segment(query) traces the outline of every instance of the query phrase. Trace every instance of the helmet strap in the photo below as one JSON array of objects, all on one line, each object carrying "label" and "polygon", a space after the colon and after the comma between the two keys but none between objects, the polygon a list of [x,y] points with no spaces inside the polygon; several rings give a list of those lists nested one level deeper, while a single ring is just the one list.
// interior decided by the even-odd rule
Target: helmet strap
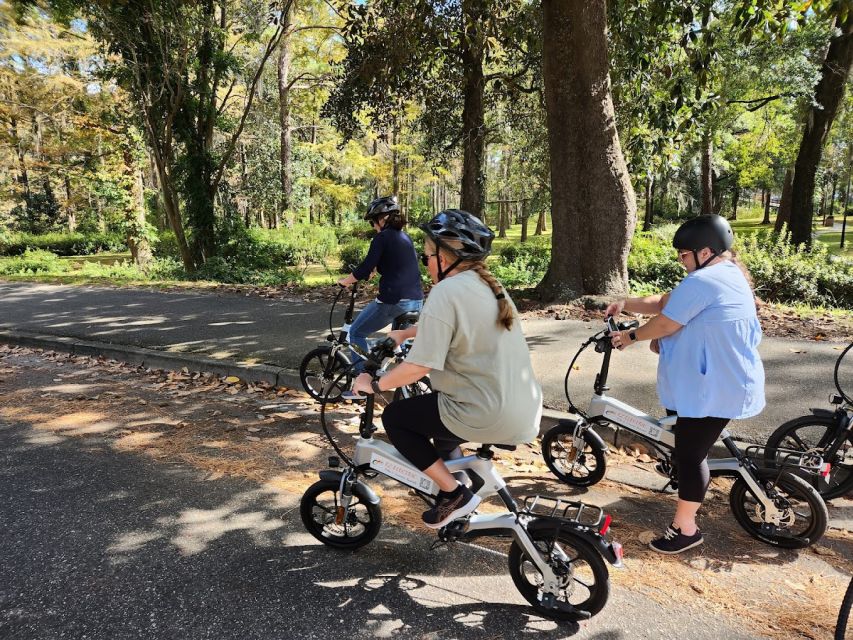
[{"label": "helmet strap", "polygon": [[447,269],[443,270],[441,269],[440,251],[443,245],[433,238],[436,248],[436,252],[440,255],[436,255],[436,262],[438,281],[441,281],[461,263],[463,262],[463,258],[457,258]]},{"label": "helmet strap", "polygon": [[705,267],[711,262],[719,256],[719,255],[716,251],[712,250],[712,255],[706,260],[700,264],[698,257],[698,253],[694,249],[693,253],[697,266],[697,270]]}]

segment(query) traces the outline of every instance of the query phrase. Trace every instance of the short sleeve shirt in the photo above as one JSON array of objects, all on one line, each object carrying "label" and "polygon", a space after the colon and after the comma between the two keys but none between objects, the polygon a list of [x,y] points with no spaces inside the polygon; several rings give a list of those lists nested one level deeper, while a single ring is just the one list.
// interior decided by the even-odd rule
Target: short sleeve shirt
[{"label": "short sleeve shirt", "polygon": [[529,350],[517,319],[509,331],[497,323],[498,303],[493,292],[474,271],[465,271],[439,282],[432,288],[419,317],[417,334],[406,361],[432,369],[430,376],[433,389],[438,392],[438,407],[442,422],[451,432],[467,441],[480,443],[515,444],[532,441],[538,433],[542,409],[542,392],[533,372]]},{"label": "short sleeve shirt", "polygon": [[734,419],[750,417],[759,414],[765,405],[764,386],[764,370],[757,348],[762,336],[751,289],[741,270],[728,260],[691,272],[672,292],[662,314],[684,326],[675,333],[660,340],[657,389],[663,407],[674,410],[682,417],[714,417]]}]

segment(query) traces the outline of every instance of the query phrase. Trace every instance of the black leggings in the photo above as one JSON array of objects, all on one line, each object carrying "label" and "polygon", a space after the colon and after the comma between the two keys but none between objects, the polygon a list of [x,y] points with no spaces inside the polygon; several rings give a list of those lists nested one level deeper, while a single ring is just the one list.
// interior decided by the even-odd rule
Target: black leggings
[{"label": "black leggings", "polygon": [[392,443],[403,456],[422,471],[426,469],[440,459],[448,459],[451,453],[464,440],[456,436],[445,427],[441,421],[438,408],[438,392],[399,400],[388,405],[383,411],[382,420],[387,435]]},{"label": "black leggings", "polygon": [[710,474],[707,462],[707,455],[730,419],[713,417],[695,418],[678,417],[675,426],[675,443],[674,462],[676,466],[678,485],[678,495],[681,500],[702,503],[710,482]]}]

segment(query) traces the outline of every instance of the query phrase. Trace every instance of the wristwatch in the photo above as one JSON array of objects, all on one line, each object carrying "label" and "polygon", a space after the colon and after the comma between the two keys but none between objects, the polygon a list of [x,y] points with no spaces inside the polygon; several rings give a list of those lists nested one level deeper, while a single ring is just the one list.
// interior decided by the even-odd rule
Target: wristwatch
[{"label": "wristwatch", "polygon": [[633,342],[637,341],[637,338],[636,331],[632,330],[633,331],[629,331],[628,335],[631,341]]},{"label": "wristwatch", "polygon": [[371,388],[373,389],[374,393],[379,394],[383,393],[383,391],[379,386],[379,380],[374,378],[371,382]]}]

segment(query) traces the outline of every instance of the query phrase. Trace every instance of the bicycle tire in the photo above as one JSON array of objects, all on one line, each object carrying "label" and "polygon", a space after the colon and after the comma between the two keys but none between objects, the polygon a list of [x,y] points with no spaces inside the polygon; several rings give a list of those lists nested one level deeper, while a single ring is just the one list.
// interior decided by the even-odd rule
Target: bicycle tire
[{"label": "bicycle tire", "polygon": [[571,486],[580,487],[592,486],[601,480],[606,472],[606,453],[596,446],[596,442],[584,431],[583,436],[585,443],[583,451],[578,452],[574,461],[569,461],[575,450],[573,443],[574,424],[559,424],[552,428],[542,437],[541,448],[544,461],[553,474],[561,481]]},{"label": "bicycle tire", "polygon": [[787,472],[770,469],[759,469],[757,473],[759,482],[766,491],[781,492],[777,499],[778,507],[784,509],[787,518],[794,518],[794,525],[799,514],[792,504],[792,499],[806,503],[811,514],[810,519],[801,530],[789,530],[787,525],[782,533],[769,532],[761,528],[764,523],[762,513],[763,507],[742,477],[738,477],[733,486],[729,495],[731,509],[737,521],[748,534],[761,541],[781,548],[792,549],[804,548],[817,542],[826,531],[829,516],[825,502],[813,487],[800,477]]},{"label": "bicycle tire", "polygon": [[[563,582],[560,599],[591,616],[597,614],[605,605],[609,597],[609,574],[607,566],[600,554],[587,542],[556,523],[550,526],[541,526],[528,533],[540,553],[548,553],[548,564],[558,570],[554,571]],[[586,617],[577,613],[544,607],[540,600],[541,574],[519,543],[514,539],[508,554],[509,572],[518,591],[539,614],[553,619],[577,621]],[[553,553],[556,544],[569,558],[568,562],[555,557]],[[573,600],[573,591],[579,588],[583,591]],[[576,576],[582,573],[584,579],[592,582],[585,582]]]},{"label": "bicycle tire", "polygon": [[340,501],[340,483],[336,480],[320,480],[307,489],[300,502],[300,514],[303,524],[311,535],[325,545],[341,549],[354,549],[362,547],[372,541],[379,532],[382,522],[382,515],[380,506],[371,502],[363,489],[357,483],[353,488],[353,500],[350,505],[350,511],[346,520],[340,524],[336,524],[335,520]]},{"label": "bicycle tire", "polygon": [[[325,372],[331,352],[331,346],[323,345],[312,350],[303,358],[299,369],[300,379],[303,389],[315,400],[322,402],[326,401],[335,402],[340,400],[340,394],[351,386],[352,376],[345,371],[349,369],[350,364],[346,357],[339,351],[335,353],[335,363],[330,376],[326,377]],[[326,384],[333,382],[335,387],[329,395],[324,393]]]},{"label": "bicycle tire", "polygon": [[[785,423],[779,427],[770,435],[765,446],[765,463],[772,468],[776,463],[776,451],[780,448],[804,451],[814,449],[827,431],[834,430],[837,426],[837,418],[832,416],[808,415],[796,418]],[[825,479],[817,475],[804,473],[796,473],[817,490],[823,498],[827,500],[843,496],[853,491],[853,464],[840,462],[845,458],[840,450],[832,460],[824,460],[831,463],[830,476]],[[848,440],[853,448],[853,435],[849,435]]]},{"label": "bicycle tire", "polygon": [[834,640],[846,640],[846,631],[851,611],[853,607],[853,578],[851,578],[841,605],[835,631]]}]

